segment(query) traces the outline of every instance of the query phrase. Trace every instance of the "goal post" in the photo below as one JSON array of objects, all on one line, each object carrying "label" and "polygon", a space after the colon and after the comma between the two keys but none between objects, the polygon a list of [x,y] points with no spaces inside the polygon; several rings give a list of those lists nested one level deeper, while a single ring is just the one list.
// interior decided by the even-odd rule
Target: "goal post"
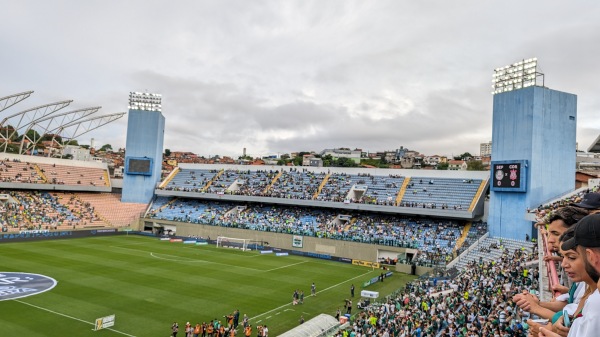
[{"label": "goal post", "polygon": [[251,240],[249,239],[234,238],[221,236],[218,236],[216,241],[216,245],[217,247],[232,248],[236,249],[245,250],[243,251],[249,250],[248,245]]}]

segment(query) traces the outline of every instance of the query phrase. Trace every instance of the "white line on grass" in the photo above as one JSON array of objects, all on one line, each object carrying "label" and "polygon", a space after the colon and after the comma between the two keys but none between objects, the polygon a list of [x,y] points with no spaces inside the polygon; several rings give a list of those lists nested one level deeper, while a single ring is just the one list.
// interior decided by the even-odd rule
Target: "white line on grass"
[{"label": "white line on grass", "polygon": [[[346,280],[317,292],[317,294],[328,290],[336,287],[347,282],[364,276],[373,271],[369,271],[367,272],[352,278]],[[285,307],[290,305],[293,303],[287,303],[276,308],[263,313],[253,317],[248,320],[252,320],[267,314]],[[308,297],[312,297],[312,294],[311,296]]]},{"label": "white line on grass", "polygon": [[277,270],[293,266],[304,263],[308,262],[309,261],[301,261],[299,262],[283,266],[270,269],[269,270],[265,270],[265,272],[268,272]]},{"label": "white line on grass", "polygon": [[[184,257],[175,255],[149,252],[145,250],[141,250],[137,249],[121,247],[117,246],[110,246],[112,247],[127,250],[141,252],[145,253],[149,253],[151,257],[162,260],[177,262],[194,263],[207,263],[212,264],[223,265],[229,267],[245,269],[256,271],[264,271],[264,270],[246,267],[235,265],[228,264],[205,260],[188,257]],[[166,257],[160,257],[162,256],[168,256]],[[172,258],[166,258],[170,256]]]},{"label": "white line on grass", "polygon": [[[263,256],[263,254],[253,254],[249,252],[245,252],[241,250],[222,248],[227,250],[229,254],[233,254],[239,256],[237,257],[251,258],[261,256]],[[222,254],[222,251],[205,250],[199,249],[200,252],[208,254]],[[197,249],[198,247],[194,245],[184,245],[186,246],[182,248],[193,249]]]},{"label": "white line on grass", "polygon": [[[202,262],[206,263],[211,264],[221,265],[229,267],[245,269],[255,271],[262,271],[264,270],[247,267],[216,262],[212,261],[192,259],[193,258],[182,257],[174,255],[167,254],[157,253],[156,254],[151,252],[150,255],[155,258],[163,260],[178,262],[190,262],[194,263],[198,262]],[[170,256],[175,257],[175,259],[171,258],[166,258],[158,256],[156,255]]]},{"label": "white line on grass", "polygon": [[[20,300],[13,300],[15,301],[35,308],[55,314],[61,316],[81,322],[95,326],[95,322],[90,322],[71,316],[61,313],[45,308],[25,302],[24,302]],[[117,333],[128,336],[132,337],[136,336],[132,335],[110,328],[105,328],[106,330],[110,330]]]}]

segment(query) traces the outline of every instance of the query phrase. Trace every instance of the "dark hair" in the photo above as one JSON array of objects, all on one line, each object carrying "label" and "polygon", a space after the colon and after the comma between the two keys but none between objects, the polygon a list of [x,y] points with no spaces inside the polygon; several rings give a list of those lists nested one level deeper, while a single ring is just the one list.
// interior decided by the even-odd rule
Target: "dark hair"
[{"label": "dark hair", "polygon": [[[574,237],[575,233],[575,227],[573,226],[571,227],[569,227],[559,238],[559,242],[564,242]],[[574,250],[576,247],[572,249]]]},{"label": "dark hair", "polygon": [[588,210],[572,206],[566,206],[558,209],[552,212],[549,217],[547,223],[550,223],[557,220],[562,220],[568,228],[572,226],[584,217],[590,214]]}]

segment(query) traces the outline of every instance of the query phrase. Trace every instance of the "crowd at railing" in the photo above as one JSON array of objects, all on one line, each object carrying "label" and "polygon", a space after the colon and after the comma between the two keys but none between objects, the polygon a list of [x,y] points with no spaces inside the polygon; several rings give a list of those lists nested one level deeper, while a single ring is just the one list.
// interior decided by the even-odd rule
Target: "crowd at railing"
[{"label": "crowd at railing", "polygon": [[378,176],[367,173],[354,174],[322,172],[316,173],[303,168],[290,168],[279,170],[206,170],[181,169],[162,189],[167,190],[202,193],[225,194],[303,200],[313,200],[322,202],[355,203],[374,205],[451,210],[467,210],[476,196],[481,180],[477,179],[440,178],[436,179],[423,177],[413,178],[408,186],[403,198],[400,194],[404,181],[409,178],[397,175]]},{"label": "crowd at railing", "polygon": [[[524,250],[517,250],[513,252],[506,250],[499,261],[478,263],[473,261],[454,279],[441,281],[434,279],[418,279],[408,284],[404,289],[389,297],[383,302],[371,304],[358,313],[348,329],[354,336],[441,336],[445,337],[466,336],[474,337],[501,336],[526,336],[528,313],[519,309],[511,299],[513,295],[536,288],[537,268],[530,269],[523,264],[536,256]],[[337,336],[343,336],[345,332],[339,332]]]},{"label": "crowd at railing", "polygon": [[528,212],[535,214],[538,221],[542,222],[554,211],[558,209],[569,205],[575,203],[582,201],[583,197],[588,194],[598,192],[600,188],[597,186],[592,188],[588,188],[555,201],[545,204],[540,205],[536,208],[528,209]]},{"label": "crowd at railing", "polygon": [[[406,216],[363,213],[345,213],[335,210],[273,205],[239,204],[193,199],[170,199],[166,197],[158,197],[146,216],[150,218],[227,227],[291,234],[397,247],[415,248],[420,251],[415,260],[411,261],[420,265],[445,264],[453,257],[456,242],[464,229],[464,223],[451,220],[442,220],[414,219]],[[485,223],[478,223],[467,236],[475,239],[477,235],[485,233]]]},{"label": "crowd at railing", "polygon": [[[556,207],[544,217],[540,224],[540,240],[543,246],[538,254],[535,244],[533,251],[523,248],[509,252],[502,243],[482,249],[503,250],[502,258],[486,261],[482,259],[470,261],[462,270],[455,271],[457,276],[447,281],[437,281],[431,278],[416,280],[381,303],[372,304],[357,314],[353,323],[345,333],[340,332],[338,336],[348,335],[351,329],[353,336],[400,336],[453,337],[458,336],[481,337],[493,336],[506,337],[552,337],[565,336],[588,337],[597,336],[600,329],[600,294],[597,287],[600,277],[600,230],[600,193],[588,193],[573,201],[578,202]],[[541,261],[559,269],[560,278],[552,272],[548,273],[549,285],[539,284],[541,279],[539,267]],[[549,300],[543,300],[539,293],[540,287],[551,293],[553,297]]]},{"label": "crowd at railing", "polygon": [[[594,234],[600,226],[600,215],[595,213],[600,212],[600,193],[591,192],[577,195],[572,198],[561,200],[550,205],[538,214],[541,220],[538,224],[542,244],[541,253],[547,272],[548,283],[546,289],[552,296],[551,301],[542,301],[540,297],[530,294],[522,294],[515,296],[514,300],[523,308],[527,309],[533,314],[548,321],[547,325],[541,325],[535,322],[531,323],[534,336],[554,337],[559,336],[595,336],[600,326],[596,317],[600,315],[598,295],[598,283],[600,276],[600,266],[590,263],[590,257],[582,253],[588,247],[600,246],[600,237]],[[582,239],[582,230],[586,237]],[[578,249],[579,245],[583,245],[582,249]]]}]

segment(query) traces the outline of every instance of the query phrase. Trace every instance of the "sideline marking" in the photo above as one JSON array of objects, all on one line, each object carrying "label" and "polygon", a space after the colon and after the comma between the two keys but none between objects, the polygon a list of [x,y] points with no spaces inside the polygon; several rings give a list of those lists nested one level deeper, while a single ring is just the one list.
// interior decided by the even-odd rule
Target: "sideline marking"
[{"label": "sideline marking", "polygon": [[[61,316],[81,322],[95,326],[95,323],[91,322],[88,322],[84,320],[71,316],[42,307],[18,300],[13,300],[15,301],[35,308],[55,314]],[[137,337],[111,328],[105,328],[106,330],[110,330],[117,333],[132,337]]]},{"label": "sideline marking", "polygon": [[172,258],[168,258],[157,256],[160,255],[173,256],[173,255],[157,253],[156,256],[154,252],[150,252],[150,256],[162,260],[178,262],[195,262],[193,263],[202,262],[208,262],[204,260],[192,260],[194,259],[185,260],[188,258],[182,257]]},{"label": "sideline marking", "polygon": [[[328,290],[338,286],[352,280],[362,277],[367,274],[372,272],[373,271],[368,271],[364,273],[357,276],[341,282],[324,289],[316,292],[317,294]],[[252,320],[272,312],[291,305],[291,302],[290,302],[268,311],[258,315],[251,318],[248,320]],[[287,309],[283,311],[292,310],[294,309]],[[311,296],[308,297],[312,297],[312,294]]]},{"label": "sideline marking", "polygon": [[265,272],[268,272],[277,270],[293,266],[304,263],[308,262],[309,261],[301,261],[299,262],[283,266],[270,269],[269,270],[265,270]]},{"label": "sideline marking", "polygon": [[[204,263],[214,264],[219,265],[223,265],[229,267],[245,269],[256,271],[264,271],[264,270],[234,265],[216,262],[201,259],[197,259],[190,257],[180,256],[168,254],[150,252],[146,250],[135,249],[116,246],[110,246],[112,247],[127,250],[145,253],[149,253],[151,257],[162,260],[177,262]],[[157,255],[167,256],[173,258],[162,257]]]},{"label": "sideline marking", "polygon": [[[236,268],[246,269],[254,271],[264,271],[264,270],[252,268],[241,266],[228,264],[216,262],[204,260],[199,259],[199,260],[194,259],[190,258],[167,254],[157,253],[157,255],[150,251],[150,255],[155,258],[163,260],[178,262],[202,262],[212,264],[221,265],[229,267]],[[177,259],[162,258],[164,257],[156,256],[158,255],[171,256],[176,258]],[[180,260],[182,259],[190,259],[188,260]]]}]

